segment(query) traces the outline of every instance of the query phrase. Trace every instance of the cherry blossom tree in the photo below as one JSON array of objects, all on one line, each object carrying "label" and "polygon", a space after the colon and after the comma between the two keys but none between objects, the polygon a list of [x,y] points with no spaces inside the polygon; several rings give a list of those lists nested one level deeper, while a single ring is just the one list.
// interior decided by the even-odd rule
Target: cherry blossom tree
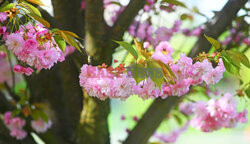
[{"label": "cherry blossom tree", "polygon": [[[224,128],[234,128],[239,123],[247,123],[247,110],[237,110],[237,102],[236,97],[244,98],[245,101],[249,101],[249,95],[250,83],[243,83],[235,93],[226,92],[217,94],[215,91],[216,98],[210,95],[211,87],[217,84],[222,79],[225,72],[234,75],[240,79],[239,72],[243,66],[249,68],[250,64],[245,54],[249,49],[248,25],[246,18],[250,8],[244,7],[248,0],[228,0],[224,7],[210,19],[200,12],[198,7],[188,8],[185,3],[177,0],[130,0],[127,5],[118,0],[52,0],[54,16],[52,16],[40,7],[45,5],[39,0],[2,0],[0,4],[0,33],[1,37],[0,58],[0,109],[1,115],[0,124],[0,143],[35,143],[34,134],[42,139],[45,143],[80,144],[109,144],[110,140],[107,118],[110,112],[110,99],[117,99],[124,100],[135,95],[144,100],[149,98],[154,100],[148,109],[141,118],[133,117],[137,124],[132,130],[127,130],[129,136],[120,143],[127,144],[148,144],[150,138],[154,138],[161,142],[168,143],[174,143],[180,134],[190,126],[204,132],[211,132]],[[186,54],[176,52],[169,40],[177,34],[181,34],[187,37],[198,37],[191,51]],[[155,132],[163,120],[167,120],[172,111],[179,111],[175,116],[178,122],[179,114],[186,118],[185,123],[168,134],[162,134]],[[161,13],[176,15],[176,19],[171,27],[161,26],[156,23],[155,17],[162,19]],[[204,17],[208,20],[203,24],[192,29],[182,27],[182,23],[193,20],[196,15]],[[121,47],[127,51],[124,59],[129,60],[129,63],[114,59],[113,55],[117,47]],[[192,99],[189,95],[196,92],[200,92],[205,89],[207,100]],[[183,10],[181,15],[176,13],[179,9]],[[238,15],[240,10],[247,14]],[[23,82],[24,87],[18,86]],[[122,116],[122,121],[127,116]]]}]

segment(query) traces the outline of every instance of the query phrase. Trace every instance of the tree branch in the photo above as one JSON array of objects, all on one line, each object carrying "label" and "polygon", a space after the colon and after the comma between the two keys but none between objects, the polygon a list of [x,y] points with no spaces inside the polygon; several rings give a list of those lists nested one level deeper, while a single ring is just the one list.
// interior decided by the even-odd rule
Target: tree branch
[{"label": "tree branch", "polygon": [[145,144],[149,141],[148,140],[158,127],[161,123],[166,117],[167,115],[175,106],[182,98],[183,97],[171,96],[163,100],[161,99],[156,99],[151,105],[147,111],[143,116],[134,129],[130,132],[128,137],[123,144]]},{"label": "tree branch", "polygon": [[[247,1],[248,0],[229,0],[225,6],[223,8],[211,21],[207,26],[207,27],[204,32],[207,35],[216,39],[221,35],[232,22],[232,21],[236,16],[239,10],[244,6]],[[193,57],[197,55],[199,53],[205,51],[203,52],[208,52],[209,48],[210,50],[211,45],[206,39],[203,35],[201,35],[193,48],[190,53],[189,56]]]},{"label": "tree branch", "polygon": [[121,39],[121,38],[126,30],[128,30],[128,28],[133,21],[135,17],[141,9],[142,9],[146,2],[146,0],[130,0],[130,2],[125,9],[121,14],[116,21],[114,25],[111,29],[111,39],[117,38],[115,39]]},{"label": "tree branch", "polygon": [[[124,143],[125,144],[129,144],[133,143],[140,144],[146,144],[149,139],[154,132],[167,114],[169,114],[170,110],[180,101],[183,96],[181,97],[173,97],[171,96],[163,100],[159,99],[154,101],[142,118],[135,127],[130,133]],[[213,37],[213,38],[217,38],[221,33],[225,31],[227,26],[229,26],[233,19],[236,15],[242,6],[243,7],[247,0],[229,0],[226,5],[225,5],[217,16],[215,16],[211,22],[205,30],[206,34]],[[211,46],[208,42],[204,37],[202,34],[199,39],[195,45],[189,56],[193,57],[197,55],[199,53],[203,51],[207,52],[210,48]],[[157,105],[161,105],[161,108],[157,107]],[[164,116],[159,116],[159,115],[163,115]],[[150,129],[147,128],[149,127]]]}]

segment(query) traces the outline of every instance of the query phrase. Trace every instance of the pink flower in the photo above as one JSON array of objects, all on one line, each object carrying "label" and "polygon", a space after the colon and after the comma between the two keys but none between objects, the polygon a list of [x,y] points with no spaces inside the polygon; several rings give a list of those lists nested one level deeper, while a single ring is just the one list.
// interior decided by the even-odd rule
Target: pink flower
[{"label": "pink flower", "polygon": [[156,39],[159,41],[169,41],[172,36],[173,32],[169,29],[165,27],[161,27],[157,29],[156,32]]},{"label": "pink flower", "polygon": [[220,59],[219,62],[218,66],[215,68],[210,70],[210,72],[205,74],[205,75],[202,76],[202,78],[206,83],[206,84],[210,85],[208,84],[215,84],[219,82],[223,77],[223,73],[225,72],[225,68],[223,64],[222,59]]},{"label": "pink flower", "polygon": [[29,76],[33,73],[33,69],[29,68],[30,67],[26,68],[25,68],[19,65],[15,65],[17,66],[14,66],[13,71],[18,73],[21,74],[27,74],[25,75]]},{"label": "pink flower", "polygon": [[160,42],[158,46],[157,46],[155,50],[156,52],[160,51],[161,52],[165,55],[172,55],[173,51],[173,47],[171,46],[169,42],[165,41],[161,42]]},{"label": "pink flower", "polygon": [[150,46],[150,43],[148,42],[144,42],[143,44],[143,48],[146,49]]},{"label": "pink flower", "polygon": [[7,13],[3,12],[0,12],[0,22],[2,22],[2,23],[8,18]]},{"label": "pink flower", "polygon": [[34,39],[27,39],[25,42],[25,48],[30,50],[34,49],[33,50],[37,48],[38,46],[38,42]]},{"label": "pink flower", "polygon": [[238,121],[242,123],[247,123],[248,122],[247,115],[248,111],[245,109],[244,111],[238,114],[236,118],[237,120]]},{"label": "pink flower", "polygon": [[3,25],[0,29],[0,34],[5,34],[6,30],[6,27],[4,26]]},{"label": "pink flower", "polygon": [[34,121],[36,120],[32,120],[31,123],[31,127],[38,133],[45,133],[50,127],[51,129],[52,122],[50,120],[47,122],[46,122],[41,119],[37,119],[39,120]]},{"label": "pink flower", "polygon": [[18,140],[24,139],[25,138],[27,134],[26,131],[25,131],[21,129],[11,129],[10,135],[13,137],[14,137]]},{"label": "pink flower", "polygon": [[6,58],[6,53],[4,51],[0,51],[0,59],[2,59]]},{"label": "pink flower", "polygon": [[4,115],[4,121],[7,126],[8,124],[9,126],[10,122],[12,116],[12,113],[10,112],[5,112]]},{"label": "pink flower", "polygon": [[14,54],[17,54],[23,50],[25,43],[25,42],[21,34],[17,33],[13,33],[7,36],[6,44],[9,50],[12,50]]},{"label": "pink flower", "polygon": [[192,103],[182,102],[179,106],[179,110],[186,115],[190,115],[193,114],[194,109],[195,105],[196,104]]},{"label": "pink flower", "polygon": [[81,2],[81,9],[84,10],[85,10],[86,6],[86,4],[84,0]]}]

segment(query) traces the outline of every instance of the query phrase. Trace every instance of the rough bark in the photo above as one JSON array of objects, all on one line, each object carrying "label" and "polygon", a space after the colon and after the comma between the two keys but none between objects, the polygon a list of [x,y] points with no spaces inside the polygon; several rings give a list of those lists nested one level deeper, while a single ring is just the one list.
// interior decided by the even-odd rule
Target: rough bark
[{"label": "rough bark", "polygon": [[[140,144],[146,144],[153,133],[157,128],[157,127],[163,119],[161,116],[156,116],[158,115],[162,115],[166,116],[170,111],[169,109],[175,106],[177,103],[176,101],[180,100],[181,98],[179,97],[175,99],[170,99],[170,97],[169,97],[164,100],[155,100],[146,112],[145,114],[135,127],[129,134],[127,138],[124,143],[125,144],[129,144],[133,143]],[[227,26],[229,26],[236,15],[240,9],[244,6],[247,1],[248,0],[229,0],[219,13],[218,15],[214,17],[205,30],[205,33],[210,36],[216,38],[226,30]],[[211,46],[204,37],[205,36],[201,35],[190,53],[189,56],[192,57],[196,56],[199,53],[203,51],[208,52]],[[154,106],[160,103],[164,103],[162,107],[166,107],[165,112],[162,108],[162,112],[157,111],[158,107]],[[142,128],[150,127],[149,126],[148,124],[152,124],[155,122],[157,123],[153,126],[149,128],[152,128],[148,131]],[[152,114],[151,118],[147,115]],[[165,105],[164,104],[165,101]]]}]

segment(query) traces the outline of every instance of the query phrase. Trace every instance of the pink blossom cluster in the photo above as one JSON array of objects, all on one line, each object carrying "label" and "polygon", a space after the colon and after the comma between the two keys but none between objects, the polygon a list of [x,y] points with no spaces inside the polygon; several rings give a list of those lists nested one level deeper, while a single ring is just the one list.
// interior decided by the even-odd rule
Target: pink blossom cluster
[{"label": "pink blossom cluster", "polygon": [[180,20],[176,20],[173,25],[172,28],[168,28],[163,26],[164,27],[159,27],[158,29],[154,31],[152,26],[147,22],[141,23],[137,21],[134,21],[132,25],[130,26],[128,30],[129,34],[133,36],[138,38],[143,41],[148,41],[151,45],[156,46],[162,41],[169,41],[173,35],[175,33],[179,31],[180,31],[180,27],[182,22]]},{"label": "pink blossom cluster", "polygon": [[119,75],[115,75],[112,73],[106,68],[99,68],[94,66],[86,65],[87,64],[83,65],[81,69],[81,73],[79,77],[80,79],[80,84],[87,92],[90,96],[96,97],[102,100],[104,100],[109,97],[110,98],[116,98],[125,99],[132,95],[133,93],[132,89],[135,82],[133,78],[128,78],[126,74],[124,73]]},{"label": "pink blossom cluster", "polygon": [[50,120],[47,122],[46,122],[40,118],[41,119],[36,120],[32,120],[31,123],[31,127],[38,133],[45,133],[50,127],[51,129],[52,123]]},{"label": "pink blossom cluster", "polygon": [[13,71],[18,73],[21,74],[27,74],[25,75],[29,76],[33,73],[33,69],[29,68],[30,67],[26,68],[19,65],[17,65],[13,67]]},{"label": "pink blossom cluster", "polygon": [[24,139],[25,138],[27,134],[25,130],[23,130],[23,126],[24,127],[26,122],[24,121],[26,120],[24,120],[19,117],[12,117],[12,113],[10,112],[6,112],[4,115],[4,122],[7,127],[10,131],[10,135],[13,137],[14,137],[19,140],[22,139]]},{"label": "pink blossom cluster", "polygon": [[236,126],[237,122],[241,123],[245,123],[248,121],[246,116],[247,114],[247,110],[245,110],[241,112],[237,112],[236,110],[237,102],[233,97],[233,95],[229,93],[225,93],[221,98],[217,99],[210,99],[208,102],[200,101],[196,103],[193,109],[194,114],[194,118],[191,121],[191,125],[196,128],[199,129],[204,132],[211,132],[215,130],[217,130],[223,127],[228,128],[232,128]]},{"label": "pink blossom cluster", "polygon": [[223,42],[222,43],[221,41],[222,45],[227,45],[231,42],[233,41],[237,43],[241,42],[249,46],[250,44],[250,38],[242,33],[243,32],[237,32],[236,29],[234,29],[234,28],[230,30],[230,34],[227,36]]},{"label": "pink blossom cluster", "polygon": [[185,94],[189,91],[189,87],[192,85],[196,85],[200,84],[204,81],[207,84],[215,84],[219,82],[219,81],[223,76],[223,74],[225,70],[222,60],[220,59],[218,64],[214,69],[213,67],[211,62],[210,62],[206,59],[201,62],[199,62],[193,63],[193,60],[183,54],[180,55],[180,59],[174,63],[171,54],[173,53],[173,49],[171,45],[167,42],[161,42],[156,48],[154,53],[151,57],[151,58],[162,61],[164,63],[170,65],[171,70],[173,71],[176,77],[175,80],[176,84],[163,84],[162,88],[161,88],[163,93],[162,96],[164,98],[168,96],[180,96]]},{"label": "pink blossom cluster", "polygon": [[181,30],[184,35],[189,36],[200,36],[202,32],[204,29],[205,28],[199,27],[193,29],[192,30],[185,28]]},{"label": "pink blossom cluster", "polygon": [[218,64],[214,69],[211,62],[206,59],[201,62],[197,62],[193,63],[193,60],[183,54],[180,55],[180,59],[175,62],[172,58],[173,48],[168,42],[164,41],[159,43],[155,49],[155,51],[150,58],[161,61],[167,65],[169,65],[171,69],[174,73],[177,78],[174,78],[175,84],[165,83],[159,89],[154,82],[149,78],[142,81],[137,85],[131,76],[127,75],[123,72],[116,76],[112,73],[106,68],[100,68],[93,66],[85,65],[81,68],[80,81],[80,85],[92,96],[104,99],[108,97],[113,98],[120,98],[124,99],[128,97],[133,94],[135,94],[144,99],[151,98],[156,98],[158,97],[165,98],[169,96],[181,96],[185,94],[189,91],[190,86],[194,86],[200,84],[204,82],[208,85],[218,83],[223,76],[225,69],[222,60],[220,59]]},{"label": "pink blossom cluster", "polygon": [[188,127],[190,122],[188,121],[184,126],[178,129],[172,131],[168,134],[167,135],[165,134],[154,134],[154,138],[155,138],[161,141],[161,142],[168,143],[175,143],[178,138],[180,134],[187,130]]},{"label": "pink blossom cluster", "polygon": [[7,14],[8,16],[8,14],[4,12],[0,12],[0,22],[2,23],[6,21],[8,17]]},{"label": "pink blossom cluster", "polygon": [[147,0],[146,6],[145,4],[144,6],[144,10],[145,12],[149,12],[151,8],[152,9],[153,8],[155,1],[153,0]]},{"label": "pink blossom cluster", "polygon": [[30,66],[34,66],[37,70],[46,69],[50,69],[55,63],[64,61],[64,55],[63,53],[57,45],[50,33],[48,29],[44,27],[40,24],[36,24],[36,27],[31,24],[27,24],[26,26],[21,26],[20,30],[10,34],[6,36],[6,43],[5,43],[9,50],[10,50],[17,56],[18,60],[24,62]]}]

